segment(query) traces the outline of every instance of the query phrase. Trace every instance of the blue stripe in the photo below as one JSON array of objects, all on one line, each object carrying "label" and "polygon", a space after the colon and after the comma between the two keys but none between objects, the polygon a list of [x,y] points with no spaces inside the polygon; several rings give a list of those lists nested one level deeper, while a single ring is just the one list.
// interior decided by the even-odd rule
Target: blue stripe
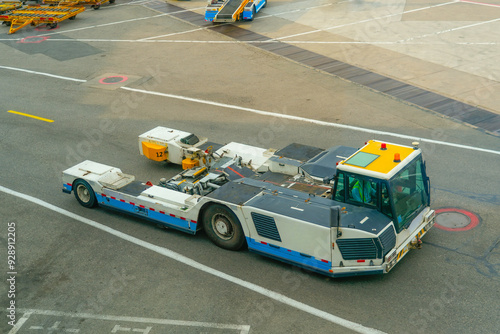
[{"label": "blue stripe", "polygon": [[328,270],[336,270],[334,269],[331,262],[326,263],[317,259],[312,256],[270,244],[263,244],[251,238],[247,238],[248,249],[252,252],[291,264],[325,275],[332,277],[338,277],[359,276],[366,275],[383,274],[383,270],[364,270],[362,269],[354,271],[333,273]]},{"label": "blue stripe", "polygon": [[265,0],[262,0],[259,4],[255,5],[256,7],[256,12],[259,12],[261,10],[265,3]]},{"label": "blue stripe", "polygon": [[150,210],[149,208],[142,208],[137,205],[133,205],[128,202],[123,202],[117,199],[113,199],[107,196],[103,196],[100,194],[96,194],[96,198],[100,205],[101,205],[124,212],[153,221],[160,224],[192,234],[196,233],[197,224],[175,217],[170,216],[168,213],[163,214],[157,211]]},{"label": "blue stripe", "polygon": [[215,17],[218,12],[219,11],[206,11],[205,14],[205,20],[208,21],[213,21]]},{"label": "blue stripe", "polygon": [[72,189],[72,186],[67,184],[63,184],[63,192],[67,193],[71,193]]},{"label": "blue stripe", "polygon": [[327,263],[317,259],[312,256],[274,245],[268,244],[266,245],[259,242],[252,238],[246,237],[249,250],[255,252],[278,259],[279,260],[290,263],[312,270],[317,271],[323,274],[332,275],[329,271],[332,264],[329,260]]}]

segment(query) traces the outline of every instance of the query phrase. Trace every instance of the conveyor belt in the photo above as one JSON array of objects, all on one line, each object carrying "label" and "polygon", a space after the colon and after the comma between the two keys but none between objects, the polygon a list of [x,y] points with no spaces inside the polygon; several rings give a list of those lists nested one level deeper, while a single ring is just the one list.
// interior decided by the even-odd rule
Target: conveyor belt
[{"label": "conveyor belt", "polygon": [[229,0],[221,9],[217,15],[216,14],[216,18],[219,20],[231,20],[234,14],[240,6],[242,2],[242,0]]},{"label": "conveyor belt", "polygon": [[[258,43],[254,45],[267,51],[320,70],[324,71],[399,99],[470,125],[500,137],[500,115],[441,95],[376,73],[303,49],[299,47],[281,42]],[[144,5],[150,8],[165,13],[170,13],[174,16],[200,26],[207,26],[203,15],[195,13],[167,3],[155,1]],[[215,31],[239,41],[259,41],[268,40],[268,37],[238,27],[234,25],[209,26]]]}]

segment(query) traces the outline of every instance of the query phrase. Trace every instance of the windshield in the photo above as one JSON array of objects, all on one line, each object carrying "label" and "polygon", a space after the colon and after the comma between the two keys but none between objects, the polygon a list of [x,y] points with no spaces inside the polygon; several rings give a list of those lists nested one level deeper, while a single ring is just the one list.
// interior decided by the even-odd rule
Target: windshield
[{"label": "windshield", "polygon": [[188,135],[190,136],[185,137],[180,140],[181,142],[182,143],[188,145],[192,145],[190,146],[197,144],[199,141],[199,139],[196,135],[192,134]]},{"label": "windshield", "polygon": [[396,223],[398,232],[408,224],[430,201],[428,191],[425,186],[426,185],[424,166],[421,157],[419,157],[398,173],[394,178],[389,181],[390,185],[390,190],[394,205],[394,211],[396,219]]}]

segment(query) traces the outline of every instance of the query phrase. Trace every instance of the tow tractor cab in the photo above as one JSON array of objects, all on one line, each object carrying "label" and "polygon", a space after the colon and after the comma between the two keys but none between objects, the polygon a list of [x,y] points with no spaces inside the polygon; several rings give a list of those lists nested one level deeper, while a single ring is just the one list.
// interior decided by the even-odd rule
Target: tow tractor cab
[{"label": "tow tractor cab", "polygon": [[90,161],[83,162],[63,172],[63,192],[73,192],[80,204],[89,208],[96,205],[112,208],[151,220],[158,224],[193,234],[203,228],[209,239],[222,248],[236,250],[246,244],[251,251],[321,273],[332,277],[386,273],[412,248],[420,248],[420,238],[434,225],[434,211],[430,209],[430,188],[421,151],[416,143],[411,147],[369,140],[361,149],[339,146],[326,149],[295,143],[278,150],[261,148],[232,142],[225,145],[214,143],[190,133],[162,127],[158,127],[139,136],[139,147],[141,154],[152,160],[181,164],[184,170],[170,179],[161,179],[157,185],[147,182],[136,181],[132,175],[122,173],[120,169]]}]

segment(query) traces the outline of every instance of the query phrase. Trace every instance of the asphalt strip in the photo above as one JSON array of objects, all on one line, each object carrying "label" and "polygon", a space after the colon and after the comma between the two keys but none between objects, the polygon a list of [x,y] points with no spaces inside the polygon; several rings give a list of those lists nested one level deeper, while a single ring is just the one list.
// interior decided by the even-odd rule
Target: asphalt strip
[{"label": "asphalt strip", "polygon": [[[321,121],[302,117],[271,112],[222,103],[194,98],[170,94],[126,87],[119,87],[122,89],[130,91],[176,99],[211,105],[250,112],[266,116],[276,117],[320,125],[345,129],[378,135],[383,135],[423,142],[469,150],[492,154],[500,155],[500,151],[464,145],[442,141],[416,137],[407,135],[365,128],[343,124]],[[19,68],[0,65],[0,69],[17,71],[50,77],[58,79],[84,83],[88,80],[79,79],[56,75],[48,73],[40,72]]]},{"label": "asphalt strip", "polygon": [[228,281],[281,303],[315,316],[358,333],[375,334],[380,334],[385,333],[339,317],[308,305],[288,297],[255,284],[230,275],[202,264],[180,254],[163,247],[160,247],[116,230],[104,225],[78,215],[34,197],[0,186],[0,191],[7,194],[20,198],[58,213],[67,217],[96,228],[124,240],[194,268],[201,271]]}]

